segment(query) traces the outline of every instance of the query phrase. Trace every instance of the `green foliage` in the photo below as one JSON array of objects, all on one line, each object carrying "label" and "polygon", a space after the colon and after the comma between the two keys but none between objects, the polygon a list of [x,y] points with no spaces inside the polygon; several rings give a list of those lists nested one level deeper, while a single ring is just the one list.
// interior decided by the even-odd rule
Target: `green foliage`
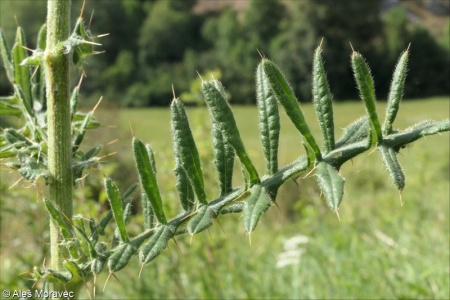
[{"label": "green foliage", "polygon": [[[173,83],[178,90],[189,90],[189,83],[196,80],[195,70],[207,75],[212,65],[222,73],[221,80],[227,88],[231,103],[255,104],[255,91],[251,87],[253,83],[253,71],[258,59],[256,48],[276,61],[290,82],[295,82],[294,91],[301,101],[311,101],[311,79],[309,75],[314,54],[313,50],[321,38],[325,38],[328,50],[323,53],[325,61],[333,62],[327,69],[330,82],[341,82],[332,88],[335,101],[354,99],[354,88],[347,62],[348,42],[352,42],[372,63],[372,72],[376,80],[380,99],[384,99],[389,89],[390,79],[384,76],[395,62],[398,53],[411,43],[411,57],[427,57],[428,63],[415,59],[411,60],[411,70],[404,94],[409,98],[447,93],[448,47],[446,30],[428,31],[420,28],[422,20],[415,24],[406,15],[407,4],[401,2],[395,7],[386,10],[378,1],[361,2],[346,0],[345,5],[337,7],[330,1],[248,1],[248,6],[235,8],[217,4],[224,9],[209,11],[212,6],[194,1],[143,1],[135,0],[119,1],[98,0],[85,2],[85,11],[89,14],[94,10],[94,19],[88,26],[91,30],[104,33],[106,28],[110,35],[101,39],[102,46],[109,51],[94,60],[90,59],[84,67],[88,76],[100,79],[84,83],[83,92],[94,103],[100,93],[120,106],[168,106],[171,92],[165,88]],[[23,1],[15,3],[11,1],[2,4],[2,19],[6,20],[2,26],[9,41],[14,37],[15,22],[11,16],[16,15],[19,24],[34,35],[38,32],[43,16],[42,1]],[[6,81],[0,81],[0,95],[7,95],[12,91]],[[81,7],[82,0],[74,0],[73,17],[79,16],[75,7]],[[444,75],[436,74],[435,70],[439,63]],[[433,81],[425,80],[431,76],[435,77]],[[29,48],[38,48],[32,42]]]},{"label": "green foliage", "polygon": [[[262,216],[275,203],[279,187],[289,180],[297,178],[306,172],[315,172],[315,176],[328,206],[337,213],[339,205],[342,201],[345,181],[338,172],[343,164],[374,146],[378,147],[391,179],[400,191],[405,187],[405,177],[396,156],[400,149],[419,138],[450,130],[450,120],[436,121],[423,121],[403,131],[392,129],[403,93],[407,63],[408,50],[401,57],[394,73],[389,99],[385,124],[382,130],[376,109],[374,84],[370,69],[360,54],[353,51],[351,59],[356,82],[368,115],[347,126],[341,139],[334,141],[334,123],[331,92],[328,86],[319,46],[314,57],[313,80],[312,86],[316,111],[324,141],[323,152],[319,147],[291,86],[279,68],[263,57],[256,74],[256,92],[259,104],[261,140],[266,161],[265,176],[261,178],[244,144],[223,86],[218,80],[202,81],[202,92],[211,117],[215,166],[219,179],[219,197],[208,201],[200,158],[183,104],[177,98],[172,100],[171,113],[177,184],[182,209],[177,216],[169,218],[158,186],[156,164],[153,149],[134,136],[132,146],[142,197],[142,207],[144,214],[144,230],[137,234],[131,233],[125,226],[131,214],[131,204],[128,198],[134,191],[135,185],[121,195],[117,186],[108,177],[103,181],[111,210],[97,225],[95,220],[67,214],[65,207],[56,201],[43,200],[52,222],[60,234],[56,247],[65,251],[57,258],[62,260],[62,268],[35,267],[34,278],[60,287],[76,289],[86,280],[101,273],[106,263],[110,273],[118,272],[128,264],[136,253],[143,267],[159,256],[175,236],[188,233],[192,236],[210,227],[218,216],[224,214],[243,213],[244,230],[250,235],[256,228]],[[38,50],[28,57],[23,48],[26,44],[23,31],[18,29],[15,44],[10,55],[3,34],[1,52],[8,76],[15,92],[13,98],[1,98],[1,107],[7,108],[0,114],[20,116],[26,120],[25,126],[17,130],[8,128],[0,135],[0,157],[18,157],[8,166],[36,185],[41,177],[51,186],[60,178],[52,177],[47,146],[50,139],[46,121],[38,116],[46,113],[44,108],[46,101],[40,85],[45,73],[32,80],[30,66],[40,66],[41,62],[57,61],[71,51],[74,66],[82,67],[86,56],[95,54],[92,44],[93,38],[85,26],[83,19],[79,18],[71,36],[54,44],[49,57],[41,55]],[[70,174],[74,185],[82,178],[83,170],[99,162],[99,145],[84,152],[80,147],[87,130],[99,126],[93,117],[94,110],[84,115],[77,113],[79,86],[74,89],[67,107],[67,118],[73,137],[69,148],[64,149],[70,158]],[[294,126],[303,137],[306,154],[282,168],[278,169],[278,150],[280,130],[277,102],[282,106]],[[158,2],[148,8],[163,15],[164,9],[171,10],[178,26],[180,8],[173,2]],[[242,186],[234,187],[232,183],[234,155],[240,159],[244,181]],[[113,217],[116,224],[114,234],[104,232]],[[37,43],[41,48],[45,43],[40,39]],[[54,116],[48,113],[50,122]],[[193,2],[188,2],[186,6],[191,7]],[[37,110],[35,102],[41,104]],[[51,89],[48,95],[56,91]]]}]

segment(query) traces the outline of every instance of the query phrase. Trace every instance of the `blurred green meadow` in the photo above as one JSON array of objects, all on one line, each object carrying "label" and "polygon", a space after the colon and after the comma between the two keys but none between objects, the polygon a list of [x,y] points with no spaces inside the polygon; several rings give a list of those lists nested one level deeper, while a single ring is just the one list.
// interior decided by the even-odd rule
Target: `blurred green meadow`
[{"label": "blurred green meadow", "polygon": [[[409,298],[450,299],[450,259],[449,240],[450,232],[449,199],[449,134],[422,139],[402,150],[399,158],[406,176],[406,189],[400,194],[392,183],[377,151],[364,153],[342,167],[341,172],[346,179],[345,195],[339,211],[340,220],[328,209],[312,176],[287,183],[280,189],[277,199],[278,207],[272,207],[249,238],[244,232],[240,215],[221,216],[210,229],[192,238],[188,235],[178,236],[156,260],[144,267],[139,278],[140,263],[134,258],[129,267],[112,276],[104,289],[107,271],[97,279],[96,295],[98,299],[222,298],[275,299],[378,299]],[[177,215],[179,207],[175,184],[173,157],[171,151],[170,118],[168,109],[152,108],[148,109],[100,109],[95,113],[104,127],[89,133],[89,144],[106,143],[119,138],[119,142],[106,146],[104,154],[118,152],[104,159],[98,172],[100,179],[88,176],[85,181],[86,193],[77,192],[78,202],[74,211],[96,217],[105,213],[105,196],[101,190],[101,178],[105,174],[112,177],[123,191],[136,180],[131,153],[132,134],[151,145],[155,153],[158,180],[166,210],[173,216]],[[45,240],[48,218],[42,205],[36,202],[36,189],[32,187],[25,191],[17,187],[8,189],[19,177],[1,170],[1,288],[31,289],[32,282],[26,280],[29,275],[21,273],[31,270],[33,265],[41,265],[48,250],[38,244]],[[208,197],[214,199],[219,191],[213,164],[209,117],[205,108],[187,108],[189,119],[201,157]],[[394,127],[403,129],[423,119],[443,119],[449,117],[449,99],[444,97],[403,102]],[[257,107],[232,107],[243,141],[260,174],[264,172],[264,161],[259,138]],[[279,166],[284,166],[304,154],[301,136],[290,123],[284,112],[280,109],[282,119],[279,152]],[[345,102],[334,105],[336,138],[340,136],[342,128],[365,113],[361,102]],[[315,137],[320,135],[312,105],[301,104]],[[128,225],[131,232],[139,233],[143,219],[138,213]],[[237,162],[234,183],[239,186],[242,180]],[[384,103],[378,103],[378,114],[384,118]],[[135,193],[135,209],[139,211],[139,193]],[[90,297],[84,289],[81,297]],[[89,201],[90,196],[99,202]]]}]

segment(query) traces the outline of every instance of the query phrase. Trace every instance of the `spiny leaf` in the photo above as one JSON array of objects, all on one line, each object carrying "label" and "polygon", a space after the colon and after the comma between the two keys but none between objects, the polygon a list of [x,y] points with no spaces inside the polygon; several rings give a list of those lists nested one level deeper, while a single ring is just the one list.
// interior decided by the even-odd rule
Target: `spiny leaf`
[{"label": "spiny leaf", "polygon": [[408,56],[408,49],[402,53],[399,59],[394,72],[390,88],[386,109],[386,116],[385,121],[383,125],[383,133],[387,134],[391,133],[392,129],[392,125],[396,117],[399,107],[400,102],[403,96],[406,74],[407,70]]},{"label": "spiny leaf", "polygon": [[151,205],[151,203],[148,198],[146,193],[142,190],[141,193],[141,201],[143,209],[144,225],[144,229],[149,229],[153,228],[154,218],[155,215]]},{"label": "spiny leaf", "polygon": [[219,90],[218,90],[214,81],[207,81],[202,83],[202,91],[205,99],[208,106],[213,125],[218,127],[223,134],[227,142],[231,144],[240,160],[249,174],[250,184],[252,185],[260,182],[259,176],[254,166],[246,152],[238,130],[234,116],[228,103]]},{"label": "spiny leaf", "polygon": [[191,219],[187,225],[187,229],[188,231],[191,235],[196,234],[204,230],[209,227],[213,224],[213,220],[216,216],[217,215],[215,211],[208,205],[204,205],[199,208],[198,209],[196,215]]},{"label": "spiny leaf", "polygon": [[214,155],[214,162],[218,176],[220,187],[220,195],[223,196],[229,193],[232,189],[232,183],[234,164],[235,151],[231,144],[227,142],[221,130],[215,125],[213,125],[212,128],[213,145]]},{"label": "spiny leaf", "polygon": [[0,97],[0,115],[8,115],[20,117],[22,114],[21,108],[20,107],[18,98],[14,95],[10,96],[2,97]]},{"label": "spiny leaf", "polygon": [[260,218],[270,207],[273,203],[273,201],[267,192],[265,187],[263,187],[260,185],[254,185],[251,189],[251,194],[245,202],[244,207],[243,213],[244,227],[245,231],[250,234],[256,227],[258,223]]},{"label": "spiny leaf", "polygon": [[375,143],[377,142],[381,142],[382,138],[382,133],[380,124],[378,116],[376,109],[376,102],[374,85],[372,76],[369,68],[361,54],[353,52],[351,57],[352,67],[357,85],[360,92],[360,95],[365,104],[366,109],[370,120],[372,129],[374,132],[373,138]]},{"label": "spiny leaf", "polygon": [[333,112],[332,101],[333,101],[326,76],[323,60],[321,55],[322,49],[320,45],[316,50],[314,56],[313,63],[312,90],[314,107],[315,107],[320,127],[322,132],[324,145],[323,144],[324,155],[333,150],[335,146]]},{"label": "spiny leaf", "polygon": [[393,183],[394,183],[398,190],[403,190],[405,183],[405,177],[402,170],[397,158],[397,155],[394,150],[383,145],[379,145],[377,149],[381,152],[382,159],[387,169],[391,179]]},{"label": "spiny leaf", "polygon": [[71,239],[72,237],[70,226],[66,218],[66,216],[62,215],[58,209],[54,206],[52,202],[44,198],[43,201],[45,206],[51,217],[58,225],[62,235],[65,239]]},{"label": "spiny leaf", "polygon": [[156,229],[154,233],[146,243],[140,248],[139,257],[140,261],[144,264],[148,263],[158,256],[167,246],[169,240],[174,236],[175,230],[171,225],[162,225]]},{"label": "spiny leaf", "polygon": [[150,147],[147,148],[141,141],[134,137],[132,143],[134,156],[140,180],[141,187],[144,193],[145,193],[151,204],[156,217],[159,223],[166,224],[167,222],[163,209],[162,202],[160,194],[155,175],[156,171],[152,165],[150,158],[153,154]]},{"label": "spiny leaf", "polygon": [[62,284],[64,285],[70,282],[72,276],[69,272],[63,271],[65,272],[60,272],[50,269],[45,269],[41,274],[41,278],[53,283]]},{"label": "spiny leaf", "polygon": [[[233,146],[229,143],[227,141],[219,127],[213,123],[212,126],[212,138],[213,142],[214,162],[218,176],[220,187],[220,195],[222,196],[228,194],[232,189],[232,180],[233,176],[234,162],[235,152]],[[216,88],[221,94],[224,99],[226,99],[226,93],[224,88],[222,84],[218,80],[214,80],[213,83]]]},{"label": "spiny leaf", "polygon": [[75,155],[75,153],[79,147],[84,138],[85,134],[92,117],[93,113],[92,111],[87,114],[86,115],[79,129],[77,134],[75,136],[72,143],[72,151]]},{"label": "spiny leaf", "polygon": [[46,84],[45,77],[44,64],[42,59],[46,46],[47,25],[44,23],[41,27],[39,31],[36,46],[37,44],[37,49],[34,51],[32,56],[39,57],[39,66],[34,70],[34,74],[32,76],[32,92],[33,100],[39,102],[44,108],[46,105]]},{"label": "spiny leaf", "polygon": [[34,116],[34,111],[29,101],[27,100],[25,95],[22,89],[18,84],[14,84],[13,86],[15,94],[14,95],[19,101],[21,104],[23,108],[23,111],[27,113],[26,114],[28,121],[32,124],[33,120],[30,119],[31,116]]},{"label": "spiny leaf", "polygon": [[5,36],[4,32],[2,28],[0,28],[0,52],[2,59],[3,65],[5,69],[8,79],[10,82],[14,82],[14,66],[12,56]]},{"label": "spiny leaf", "polygon": [[187,211],[193,208],[195,204],[195,198],[194,200],[195,195],[185,170],[182,167],[176,159],[176,165],[174,171],[176,178],[176,185],[181,205],[184,210]]},{"label": "spiny leaf", "polygon": [[115,248],[114,252],[109,256],[108,261],[108,268],[111,273],[113,272],[117,272],[125,267],[128,263],[132,256],[136,253],[137,247],[131,243],[123,243]]},{"label": "spiny leaf", "polygon": [[84,231],[84,229],[79,226],[74,226],[75,230],[75,234],[78,242],[85,254],[89,256],[89,258],[93,259],[96,255],[96,252],[94,247]]},{"label": "spiny leaf", "polygon": [[226,209],[227,205],[235,201],[242,201],[251,194],[249,190],[244,190],[241,188],[233,191],[226,195],[220,197],[210,202],[206,205],[199,207],[195,214],[189,221],[187,225],[187,230],[191,235],[196,234],[206,229],[212,225],[214,220],[222,210],[222,209]]},{"label": "spiny leaf", "polygon": [[392,125],[396,117],[399,107],[400,101],[402,100],[404,89],[405,80],[407,71],[408,56],[409,52],[407,50],[402,53],[399,59],[395,68],[389,92],[387,104],[386,109],[386,114],[385,121],[383,125],[383,133],[387,134],[391,133],[392,129]]},{"label": "spiny leaf", "polygon": [[[123,219],[125,224],[127,224],[130,216],[132,212],[132,204],[133,203],[129,202],[127,203],[126,203],[124,208],[123,211]],[[114,232],[114,237],[116,237],[118,239],[123,240],[119,237],[121,236],[121,232],[120,232],[119,228],[116,228]]]},{"label": "spiny leaf", "polygon": [[[104,235],[105,233],[105,229],[106,227],[113,217],[112,211],[108,211],[108,212],[105,217],[103,217],[98,225],[93,232],[91,238],[91,240],[96,241],[98,240],[98,235]],[[134,183],[123,193],[121,197],[122,199],[126,199],[135,191],[137,187],[137,183]],[[99,243],[95,244],[98,245],[98,244]]]},{"label": "spiny leaf", "polygon": [[112,212],[118,228],[120,233],[121,240],[126,243],[130,240],[126,231],[123,210],[123,206],[122,199],[118,190],[118,189],[112,182],[109,178],[106,178],[104,182],[105,188],[109,202],[110,202]]},{"label": "spiny leaf", "polygon": [[371,143],[370,142],[370,133],[368,140],[364,141],[356,142],[342,146],[328,153],[323,159],[323,160],[331,165],[338,170],[339,170],[342,165],[349,160],[366,151],[370,148]]},{"label": "spiny leaf", "polygon": [[201,169],[200,160],[197,148],[195,144],[184,107],[179,99],[173,99],[171,106],[172,132],[174,147],[174,151],[177,162],[185,171],[199,202],[203,204],[207,204],[204,188],[203,174]]},{"label": "spiny leaf", "polygon": [[44,23],[41,27],[38,33],[37,44],[37,49],[40,50],[45,50],[46,48],[46,43],[47,29],[47,25]]},{"label": "spiny leaf", "polygon": [[15,83],[19,85],[22,89],[25,97],[24,97],[29,106],[32,106],[31,90],[30,71],[28,66],[21,64],[27,57],[26,48],[25,50],[26,44],[25,35],[23,29],[18,26],[16,34],[16,40],[12,52],[13,56],[14,68],[14,79]]},{"label": "spiny leaf", "polygon": [[422,137],[437,134],[443,132],[450,131],[450,119],[447,119],[440,121],[424,120],[412,126],[407,128],[401,132],[390,135],[384,138],[383,143],[386,146],[391,147],[397,151],[402,147],[417,140]]},{"label": "spiny leaf", "polygon": [[70,108],[71,120],[73,121],[77,110],[78,104],[79,90],[79,86],[76,86],[73,90],[71,95],[70,102]]},{"label": "spiny leaf", "polygon": [[44,52],[40,50],[37,50],[33,51],[32,55],[26,57],[20,64],[20,66],[38,66],[43,58]]},{"label": "spiny leaf", "polygon": [[32,144],[28,139],[16,130],[12,128],[7,128],[6,130],[5,128],[4,134],[7,141],[11,144],[13,144],[17,142],[20,142],[27,146],[31,146]]},{"label": "spiny leaf", "polygon": [[95,275],[97,275],[101,273],[103,269],[104,265],[107,259],[95,258],[91,261],[91,272]]},{"label": "spiny leaf", "polygon": [[[7,146],[0,147],[0,159],[3,158],[13,157],[17,155],[18,151],[18,149],[20,149],[23,144],[22,142],[14,142],[16,143],[5,145]],[[20,168],[20,164],[16,167]]]},{"label": "spiny leaf", "polygon": [[44,179],[49,180],[50,176],[47,166],[42,163],[37,161],[34,157],[27,157],[22,159],[22,163],[20,168],[19,171],[22,176],[28,180],[35,181],[36,181],[41,178],[46,178]]},{"label": "spiny leaf", "polygon": [[309,144],[305,143],[303,143],[304,148],[306,153],[306,157],[308,162],[308,165],[309,167],[314,165],[316,161],[313,150],[310,148]]},{"label": "spiny leaf", "polygon": [[273,174],[278,171],[278,151],[280,128],[280,120],[277,103],[276,99],[272,92],[267,78],[264,72],[262,64],[259,64],[256,74],[256,93],[259,112],[259,119],[260,121],[259,126],[261,134],[261,139],[266,162],[266,174],[269,175]]},{"label": "spiny leaf", "polygon": [[296,98],[292,89],[282,73],[274,63],[264,58],[261,63],[263,67],[263,70],[267,78],[272,91],[275,96],[284,108],[287,114],[295,126],[304,137],[306,141],[314,151],[317,160],[321,160],[321,155],[320,150],[306,123],[303,113]]},{"label": "spiny leaf", "polygon": [[321,190],[324,195],[327,204],[333,211],[337,212],[338,207],[342,200],[344,191],[344,185],[345,181],[333,167],[329,164],[325,162],[319,162],[316,166],[316,179]]},{"label": "spiny leaf", "polygon": [[80,128],[83,124],[88,114],[92,114],[89,117],[89,121],[86,127],[86,129],[92,129],[99,128],[100,126],[100,124],[98,120],[96,120],[95,116],[93,116],[92,112],[90,112],[86,114],[82,113],[75,113],[74,117],[73,115],[72,126],[74,127],[78,130],[80,130]]},{"label": "spiny leaf", "polygon": [[82,282],[84,279],[83,272],[78,266],[75,262],[68,260],[64,260],[63,263],[64,268],[71,274],[69,283],[73,283]]},{"label": "spiny leaf", "polygon": [[349,145],[349,144],[361,141],[367,138],[370,130],[368,116],[364,116],[359,118],[347,126],[344,130],[340,139],[336,143],[336,148],[339,148],[345,145]]},{"label": "spiny leaf", "polygon": [[81,67],[84,61],[85,57],[91,55],[95,54],[93,47],[93,38],[90,33],[90,32],[85,29],[84,21],[82,18],[78,18],[76,23],[72,34],[68,40],[67,43],[68,46],[74,49],[73,56],[73,62],[76,67]]}]

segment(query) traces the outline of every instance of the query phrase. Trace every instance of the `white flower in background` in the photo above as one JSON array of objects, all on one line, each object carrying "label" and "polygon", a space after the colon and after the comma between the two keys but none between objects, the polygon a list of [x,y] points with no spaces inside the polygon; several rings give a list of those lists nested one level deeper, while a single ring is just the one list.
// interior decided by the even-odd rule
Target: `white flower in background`
[{"label": "white flower in background", "polygon": [[305,250],[304,248],[300,247],[300,245],[306,244],[309,242],[309,238],[305,236],[299,235],[293,237],[289,239],[284,242],[284,251],[278,255],[278,259],[276,265],[277,268],[282,268],[291,265],[297,265],[300,263],[300,259]]}]

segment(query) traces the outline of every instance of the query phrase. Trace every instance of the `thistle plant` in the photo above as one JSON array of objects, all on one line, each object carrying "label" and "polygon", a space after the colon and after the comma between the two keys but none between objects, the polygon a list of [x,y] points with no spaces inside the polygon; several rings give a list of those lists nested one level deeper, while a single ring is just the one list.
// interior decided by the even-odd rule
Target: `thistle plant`
[{"label": "thistle plant", "polygon": [[[7,76],[14,88],[14,94],[0,99],[1,115],[17,116],[26,121],[22,128],[5,128],[0,136],[0,158],[10,158],[4,164],[35,185],[42,179],[49,188],[48,198],[41,199],[50,217],[51,243],[51,266],[34,267],[33,279],[43,281],[46,288],[57,292],[72,291],[77,292],[84,283],[93,280],[106,269],[112,275],[125,267],[136,254],[143,267],[158,257],[171,240],[182,234],[188,234],[192,237],[213,225],[213,221],[221,215],[242,214],[244,228],[250,238],[263,214],[278,201],[277,191],[284,182],[313,173],[327,205],[336,213],[343,198],[345,180],[339,173],[341,166],[353,158],[373,148],[378,150],[394,185],[401,191],[405,186],[405,177],[397,158],[399,151],[407,145],[423,137],[450,130],[450,120],[435,121],[425,120],[402,130],[394,129],[393,125],[401,102],[405,83],[409,49],[402,53],[394,71],[383,126],[378,116],[373,79],[369,68],[361,54],[353,50],[351,60],[355,81],[368,113],[347,126],[339,139],[335,139],[332,98],[321,53],[324,49],[319,45],[314,54],[312,78],[313,101],[322,134],[322,148],[311,132],[293,90],[281,71],[273,62],[263,56],[256,72],[256,91],[259,114],[260,135],[266,164],[264,175],[260,175],[245,148],[231,108],[227,101],[225,89],[218,80],[202,80],[202,93],[211,117],[215,167],[218,180],[217,195],[207,195],[198,151],[183,104],[175,95],[170,106],[176,182],[179,198],[180,210],[177,216],[168,216],[164,210],[163,200],[158,186],[156,161],[151,147],[133,136],[132,149],[139,181],[122,193],[110,178],[104,178],[104,186],[111,208],[104,218],[97,220],[73,214],[72,190],[90,168],[98,164],[100,145],[83,152],[80,146],[88,129],[99,127],[93,115],[94,109],[86,115],[77,112],[80,83],[69,93],[69,69],[71,64],[81,67],[85,56],[94,54],[92,36],[85,26],[81,15],[69,36],[69,0],[49,1],[47,24],[42,27],[38,37],[38,48],[27,55],[24,32],[18,27],[15,43],[11,52],[2,31],[0,31],[1,54]],[[300,134],[306,155],[299,150],[298,159],[280,168],[278,164],[279,137],[281,132],[279,109],[283,109]],[[142,232],[132,236],[125,227],[131,216],[132,194],[139,188],[144,222]],[[244,179],[241,186],[232,186],[234,162],[236,155],[240,163]],[[107,234],[107,226],[115,228],[114,235]]]}]

